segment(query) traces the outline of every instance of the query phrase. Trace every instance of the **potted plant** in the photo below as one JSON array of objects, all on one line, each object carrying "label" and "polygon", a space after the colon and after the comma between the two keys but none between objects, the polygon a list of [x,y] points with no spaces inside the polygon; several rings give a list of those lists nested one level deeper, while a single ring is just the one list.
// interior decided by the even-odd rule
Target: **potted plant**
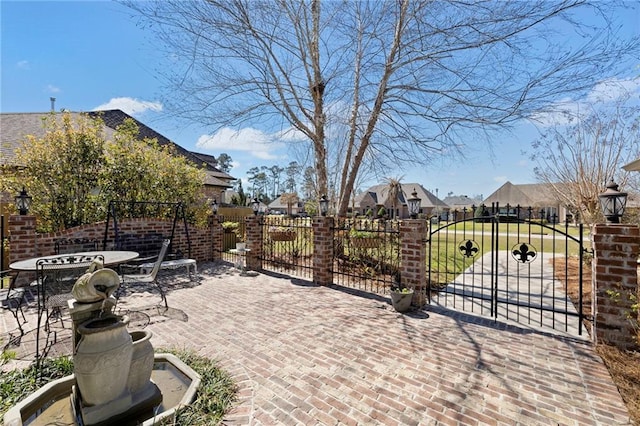
[{"label": "potted plant", "polygon": [[405,286],[400,283],[396,283],[398,284],[392,286],[390,290],[390,294],[392,305],[397,312],[404,313],[409,311],[411,307],[411,303],[413,298],[414,290]]},{"label": "potted plant", "polygon": [[269,234],[270,238],[274,241],[293,241],[296,239],[297,235],[296,231],[292,228],[280,226],[273,226],[269,228]]},{"label": "potted plant", "polygon": [[358,230],[353,228],[349,231],[349,235],[350,241],[352,246],[358,248],[378,248],[380,240],[378,233],[369,231],[362,230]]}]

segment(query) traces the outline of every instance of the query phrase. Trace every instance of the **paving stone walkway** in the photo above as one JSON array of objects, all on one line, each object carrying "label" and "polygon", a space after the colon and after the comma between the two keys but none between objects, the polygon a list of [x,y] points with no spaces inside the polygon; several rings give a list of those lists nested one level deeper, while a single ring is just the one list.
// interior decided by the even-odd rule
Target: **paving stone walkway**
[{"label": "paving stone walkway", "polygon": [[[273,275],[241,276],[228,264],[208,264],[199,267],[202,279],[198,284],[177,282],[167,295],[170,310],[162,315],[152,308],[131,323],[153,331],[152,342],[156,348],[171,347],[188,348],[219,361],[221,366],[233,376],[238,385],[238,400],[224,421],[226,425],[605,425],[629,424],[628,413],[607,370],[589,342],[570,335],[555,334],[514,324],[496,323],[489,319],[433,307],[403,315],[396,313],[386,298],[341,288],[318,287],[307,281]],[[130,289],[121,300],[118,307],[135,310],[159,302],[160,298],[153,290]],[[3,310],[0,325],[0,337],[12,329],[12,315]]]}]

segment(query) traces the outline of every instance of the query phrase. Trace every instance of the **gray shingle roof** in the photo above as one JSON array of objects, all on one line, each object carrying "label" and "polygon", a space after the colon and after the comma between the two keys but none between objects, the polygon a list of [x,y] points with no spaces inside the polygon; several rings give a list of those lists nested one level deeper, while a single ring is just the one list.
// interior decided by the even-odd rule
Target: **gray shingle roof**
[{"label": "gray shingle roof", "polygon": [[542,183],[534,184],[525,184],[515,185],[510,182],[506,182],[482,202],[486,205],[490,205],[494,203],[499,203],[499,205],[504,205],[508,204],[512,206],[531,207],[546,207],[556,205],[559,201],[554,195],[551,185]]},{"label": "gray shingle roof", "polygon": [[[406,198],[410,197],[415,188],[417,195],[417,197],[421,199],[421,208],[433,208],[437,207],[447,209],[449,206],[426,189],[419,183],[401,183],[402,190],[398,198],[398,206],[406,204]],[[355,199],[355,204],[361,208],[366,207],[361,205],[365,197],[368,195],[378,204],[392,205],[390,199],[389,201],[388,185],[384,184],[380,184],[371,187],[359,194]]]},{"label": "gray shingle roof", "polygon": [[[101,117],[105,125],[104,130],[106,138],[112,138],[116,128],[128,118],[133,119],[139,129],[139,137],[144,138],[155,138],[160,146],[172,146],[176,153],[184,157],[192,163],[204,169],[206,174],[205,184],[230,188],[229,181],[236,180],[232,176],[219,170],[215,165],[214,157],[206,154],[194,153],[173,142],[161,134],[120,110],[106,110],[102,111],[93,111],[86,113],[93,117]],[[33,135],[41,138],[45,132],[43,125],[43,118],[52,113],[1,113],[0,118],[0,165],[12,163],[15,156],[15,150],[20,147],[26,135]],[[79,115],[80,113],[74,111],[71,115]]]}]

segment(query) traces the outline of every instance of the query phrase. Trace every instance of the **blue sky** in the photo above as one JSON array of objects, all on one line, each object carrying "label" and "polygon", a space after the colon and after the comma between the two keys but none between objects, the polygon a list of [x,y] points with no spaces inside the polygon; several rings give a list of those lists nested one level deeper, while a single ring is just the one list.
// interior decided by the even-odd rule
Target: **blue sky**
[{"label": "blue sky", "polygon": [[[210,135],[210,129],[185,126],[168,118],[160,101],[163,87],[156,77],[156,71],[169,62],[154,47],[153,34],[138,27],[129,10],[116,3],[104,1],[14,1],[0,0],[1,31],[0,36],[1,49],[0,112],[46,112],[51,108],[50,97],[56,97],[55,108],[76,111],[119,108],[186,148],[216,156],[225,151],[234,160],[233,177],[246,178],[246,170],[256,166],[277,164],[284,166],[292,160],[284,144],[260,144],[256,129],[243,132],[248,140],[236,139],[233,144],[197,144],[198,140],[229,140]],[[537,136],[536,128],[524,122],[512,132],[498,135],[492,153],[482,150],[468,152],[465,160],[434,161],[430,166],[413,168],[403,165],[389,175],[403,177],[403,182],[418,182],[443,199],[450,191],[457,195],[487,196],[508,180],[515,184],[534,183],[533,164],[522,153]],[[640,68],[628,72],[635,80],[616,81],[614,85],[602,83],[587,98],[578,100],[564,99],[575,107],[581,102],[591,102],[604,92],[609,96],[622,86],[640,95]],[[640,7],[622,17],[628,33],[637,35],[640,30]]]}]

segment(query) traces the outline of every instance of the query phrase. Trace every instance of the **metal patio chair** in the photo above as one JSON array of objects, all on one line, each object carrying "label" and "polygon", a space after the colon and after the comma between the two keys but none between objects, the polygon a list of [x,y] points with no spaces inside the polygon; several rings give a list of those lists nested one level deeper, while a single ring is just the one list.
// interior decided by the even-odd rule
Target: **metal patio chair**
[{"label": "metal patio chair", "polygon": [[[160,293],[166,309],[168,309],[168,305],[165,293],[159,283],[157,277],[162,263],[170,244],[170,240],[166,238],[163,242],[159,253],[150,271],[141,273],[125,273],[121,275],[121,285],[133,283],[152,283],[157,287]],[[136,268],[136,270],[140,271],[140,265],[125,265],[124,268]]]},{"label": "metal patio chair", "polygon": [[[18,271],[8,270],[0,271],[0,283],[2,284],[0,287],[0,300],[2,309],[10,310],[16,322],[18,328],[20,332],[20,336],[24,335],[22,324],[27,321],[22,307],[25,296],[25,288],[20,288],[16,287],[16,280],[18,275]],[[20,319],[21,316],[22,322]]]},{"label": "metal patio chair", "polygon": [[[64,329],[63,312],[68,306],[68,301],[73,298],[72,289],[77,279],[87,271],[94,261],[105,262],[102,255],[61,255],[60,256],[38,259],[36,263],[37,287],[37,310],[36,345],[36,366],[39,370],[40,359],[46,356],[50,348],[57,341],[57,334],[51,324],[51,319],[58,319]],[[41,335],[44,331],[44,348],[40,346]]]}]

